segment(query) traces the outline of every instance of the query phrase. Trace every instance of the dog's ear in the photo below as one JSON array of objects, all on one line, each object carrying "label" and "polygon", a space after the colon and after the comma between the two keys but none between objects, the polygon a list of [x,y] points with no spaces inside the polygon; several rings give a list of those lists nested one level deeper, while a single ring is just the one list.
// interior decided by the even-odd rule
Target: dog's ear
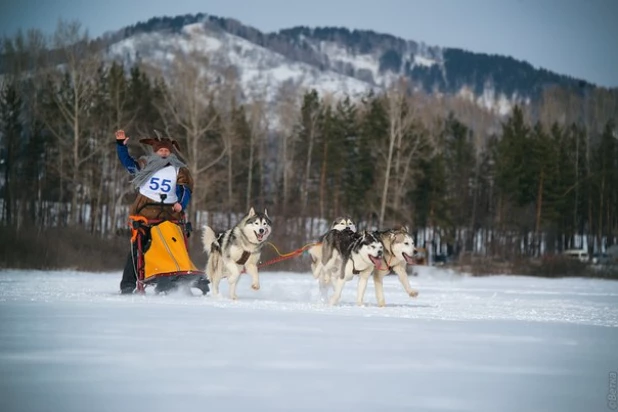
[{"label": "dog's ear", "polygon": [[253,207],[251,207],[248,213],[248,216],[251,217],[255,215],[255,212]]},{"label": "dog's ear", "polygon": [[266,207],[264,210],[264,215],[267,217],[269,217],[267,211]]}]

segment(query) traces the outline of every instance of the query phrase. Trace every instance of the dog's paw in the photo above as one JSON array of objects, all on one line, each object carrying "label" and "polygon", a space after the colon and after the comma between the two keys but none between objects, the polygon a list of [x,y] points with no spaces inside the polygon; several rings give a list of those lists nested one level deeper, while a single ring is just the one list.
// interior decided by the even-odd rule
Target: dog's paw
[{"label": "dog's paw", "polygon": [[386,302],[378,302],[377,306],[380,307],[384,307],[386,306],[385,303]]},{"label": "dog's paw", "polygon": [[418,292],[417,290],[412,290],[409,292],[409,296],[412,297],[417,297],[419,293]]},{"label": "dog's paw", "polygon": [[260,289],[260,285],[258,284],[252,284],[251,287],[253,290],[257,290],[256,291]]},{"label": "dog's paw", "polygon": [[365,304],[362,302],[358,302],[356,303],[358,307],[365,307]]}]

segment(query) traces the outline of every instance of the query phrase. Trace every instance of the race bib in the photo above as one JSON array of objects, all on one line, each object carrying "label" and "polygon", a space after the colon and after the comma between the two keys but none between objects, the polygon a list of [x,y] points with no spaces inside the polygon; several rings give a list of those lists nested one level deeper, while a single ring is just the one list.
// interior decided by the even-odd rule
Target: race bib
[{"label": "race bib", "polygon": [[163,198],[163,204],[172,204],[177,202],[176,187],[177,169],[172,166],[166,166],[151,176],[150,179],[140,186],[139,191],[141,194],[158,203],[162,201]]}]

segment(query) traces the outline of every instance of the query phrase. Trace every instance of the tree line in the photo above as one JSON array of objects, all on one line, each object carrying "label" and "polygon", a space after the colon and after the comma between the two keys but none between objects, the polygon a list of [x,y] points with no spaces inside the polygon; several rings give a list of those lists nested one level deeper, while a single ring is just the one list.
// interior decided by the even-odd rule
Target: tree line
[{"label": "tree line", "polygon": [[299,89],[291,82],[282,83],[271,102],[261,94],[241,88],[239,67],[210,67],[208,55],[180,51],[165,68],[141,63],[128,67],[121,62],[103,60],[101,44],[90,39],[78,23],[61,22],[51,40],[35,30],[4,39],[2,46],[2,78],[0,82],[1,196],[1,224],[6,227],[82,227],[95,237],[108,238],[125,226],[127,206],[134,197],[127,174],[116,157],[114,131],[123,128],[130,138],[130,150],[135,156],[144,152],[136,141],[157,131],[180,141],[182,156],[196,181],[188,216],[197,228],[205,222],[224,230],[251,206],[268,209],[276,224],[273,241],[285,249],[299,247],[317,238],[335,216],[350,215],[360,228],[381,229],[404,223],[413,230],[418,245],[432,247],[434,253],[469,254],[510,259],[520,256],[534,257],[584,245],[599,250],[616,242],[618,223],[618,105],[615,91],[601,90],[583,98],[559,88],[547,88],[541,101],[514,108],[506,117],[461,98],[432,95],[417,91],[409,80],[401,79],[382,92],[357,97]]}]

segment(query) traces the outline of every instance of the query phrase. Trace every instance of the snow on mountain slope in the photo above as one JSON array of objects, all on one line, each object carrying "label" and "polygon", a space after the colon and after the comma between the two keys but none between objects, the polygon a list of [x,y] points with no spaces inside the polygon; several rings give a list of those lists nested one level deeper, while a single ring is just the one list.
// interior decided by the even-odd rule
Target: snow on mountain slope
[{"label": "snow on mountain slope", "polygon": [[207,56],[212,67],[225,68],[231,66],[235,67],[239,74],[239,82],[244,93],[249,96],[254,95],[265,96],[267,101],[274,101],[281,83],[289,82],[302,91],[314,88],[322,94],[346,94],[352,96],[357,96],[370,90],[374,86],[360,80],[331,71],[323,71],[304,63],[293,61],[280,54],[257,45],[239,37],[220,30],[215,30],[200,23],[186,25],[180,33],[155,32],[138,34],[111,45],[107,53],[110,58],[119,58],[130,64],[139,59],[145,62],[165,67],[173,59],[177,51],[181,51],[187,55],[191,52],[196,52]]},{"label": "snow on mountain slope", "polygon": [[[212,68],[208,72],[212,75],[218,70],[233,67],[238,74],[240,88],[246,98],[260,97],[273,104],[278,101],[278,93],[283,83],[301,92],[315,88],[321,95],[358,97],[372,90],[377,91],[382,90],[403,74],[388,70],[380,72],[380,56],[373,53],[356,53],[333,41],[302,40],[305,46],[310,47],[323,59],[326,70],[287,57],[270,49],[258,45],[224,30],[200,22],[186,25],[180,32],[158,31],[139,33],[111,45],[108,49],[108,58],[122,60],[129,65],[139,60],[163,68],[169,65],[179,51],[186,56],[193,52],[206,56]],[[457,95],[486,109],[502,115],[509,113],[514,104],[520,102],[517,96],[496,95],[490,87],[480,96],[474,96],[464,84]],[[415,66],[431,67],[435,65],[442,67],[441,49],[409,41],[402,64],[411,69]]]},{"label": "snow on mountain slope", "polygon": [[[402,72],[396,73],[390,71],[380,72],[380,56],[375,53],[357,53],[333,41],[313,41],[305,40],[305,42],[317,52],[324,55],[329,64],[337,68],[337,72],[342,73],[350,72],[354,74],[354,77],[361,78],[372,84],[385,88],[400,76]],[[408,49],[402,61],[402,65],[408,65],[410,70],[417,65],[428,67],[436,65],[440,66],[441,55],[439,49],[431,54],[426,46],[419,47],[413,42],[407,42]]]}]

